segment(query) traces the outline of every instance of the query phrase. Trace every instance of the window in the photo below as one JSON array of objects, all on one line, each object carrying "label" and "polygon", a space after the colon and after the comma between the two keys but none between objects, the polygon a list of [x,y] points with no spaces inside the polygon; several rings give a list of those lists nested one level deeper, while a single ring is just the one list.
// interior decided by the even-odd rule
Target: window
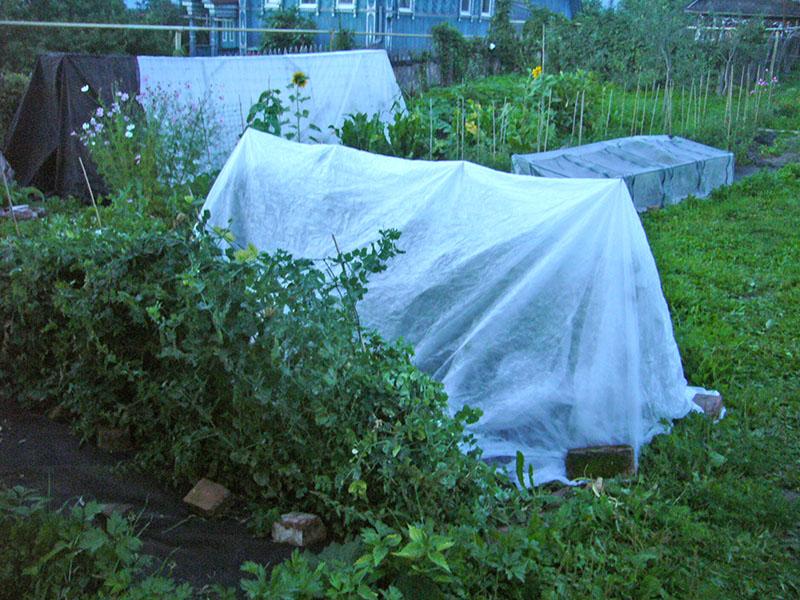
[{"label": "window", "polygon": [[336,9],[347,9],[351,10],[355,8],[355,0],[336,0]]},{"label": "window", "polygon": [[299,0],[299,5],[300,9],[307,10],[317,10],[317,0]]},{"label": "window", "polygon": [[460,0],[460,16],[471,16],[471,6],[472,0]]},{"label": "window", "polygon": [[398,0],[398,12],[409,13],[413,12],[413,0]]},{"label": "window", "polygon": [[281,7],[281,0],[264,0],[264,10],[275,9],[277,9]]},{"label": "window", "polygon": [[481,16],[487,17],[492,15],[493,4],[493,0],[481,0]]},{"label": "window", "polygon": [[231,30],[236,27],[234,20],[230,19],[223,19],[221,22],[221,39],[223,44],[236,44],[236,32]]}]

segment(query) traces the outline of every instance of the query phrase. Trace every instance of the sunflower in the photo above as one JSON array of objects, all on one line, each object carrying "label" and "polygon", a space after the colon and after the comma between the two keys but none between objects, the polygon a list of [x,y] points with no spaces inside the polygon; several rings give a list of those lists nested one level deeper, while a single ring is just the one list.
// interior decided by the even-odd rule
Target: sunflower
[{"label": "sunflower", "polygon": [[542,66],[536,66],[535,68],[531,70],[531,76],[535,79],[541,76],[542,72],[543,71]]},{"label": "sunflower", "polygon": [[304,88],[307,83],[309,78],[303,71],[298,71],[293,74],[292,79],[292,84],[299,88]]}]

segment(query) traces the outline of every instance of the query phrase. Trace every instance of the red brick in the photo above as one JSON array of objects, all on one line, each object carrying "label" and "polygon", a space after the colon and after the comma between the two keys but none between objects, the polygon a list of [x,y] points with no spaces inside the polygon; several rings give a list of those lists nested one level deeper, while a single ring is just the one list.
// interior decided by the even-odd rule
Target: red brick
[{"label": "red brick", "polygon": [[633,476],[636,471],[635,461],[633,448],[628,445],[606,445],[572,449],[568,451],[566,459],[566,470],[568,479],[585,478],[609,478],[617,476]]},{"label": "red brick", "polygon": [[183,502],[187,503],[192,510],[199,513],[204,516],[214,516],[222,512],[232,498],[231,492],[223,486],[207,479],[203,478],[191,489],[183,499]]},{"label": "red brick", "polygon": [[704,394],[698,393],[693,398],[693,402],[702,408],[706,416],[711,419],[715,420],[720,417],[724,406],[722,395]]}]

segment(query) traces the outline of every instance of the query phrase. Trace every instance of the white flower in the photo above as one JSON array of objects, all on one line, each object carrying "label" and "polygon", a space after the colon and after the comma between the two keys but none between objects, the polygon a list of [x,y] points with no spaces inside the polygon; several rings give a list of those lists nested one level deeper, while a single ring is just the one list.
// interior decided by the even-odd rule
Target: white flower
[{"label": "white flower", "polygon": [[129,99],[129,95],[126,93],[122,93],[120,96],[120,100],[123,102],[127,101]]},{"label": "white flower", "polygon": [[130,131],[126,131],[125,136],[127,138],[131,138],[133,137],[133,133]]},{"label": "white flower", "polygon": [[89,87],[88,84],[82,87],[81,90],[83,93],[87,93],[89,91]]},{"label": "white flower", "polygon": [[86,123],[83,123],[82,127],[84,131],[88,131],[90,127],[90,125],[87,121]]},{"label": "white flower", "polygon": [[135,125],[134,124],[130,124],[126,126],[126,130],[129,132],[135,129]]},{"label": "white flower", "polygon": [[496,47],[495,42],[494,44],[493,42],[489,44],[489,48],[490,50],[494,50]]},{"label": "white flower", "polygon": [[104,115],[104,109],[101,107],[99,107],[96,112],[96,116],[101,119]]},{"label": "white flower", "polygon": [[353,448],[352,451],[353,455],[357,455],[358,454],[358,450],[355,448]]}]

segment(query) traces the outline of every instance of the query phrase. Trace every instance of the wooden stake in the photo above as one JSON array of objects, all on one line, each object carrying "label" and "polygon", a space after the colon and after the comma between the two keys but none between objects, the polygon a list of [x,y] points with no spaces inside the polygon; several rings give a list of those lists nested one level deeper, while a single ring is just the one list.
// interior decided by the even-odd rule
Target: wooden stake
[{"label": "wooden stake", "polygon": [[81,157],[78,158],[86,184],[89,191],[93,206],[96,214],[96,218],[98,223],[98,227],[102,228],[102,224],[98,208],[95,199],[85,168],[84,164]]},{"label": "wooden stake", "polygon": [[581,94],[581,102],[580,123],[579,132],[578,145],[580,146],[582,143],[582,135],[584,115],[585,97],[585,90],[583,90]]},{"label": "wooden stake", "polygon": [[[652,135],[654,123],[655,115],[658,103],[659,96],[660,90],[660,83],[656,88],[651,115],[651,119],[649,129],[649,135]],[[665,95],[666,98],[666,92]]]},{"label": "wooden stake", "polygon": [[613,101],[613,88],[611,88],[609,99],[608,111],[605,124],[604,137],[607,137],[610,122],[612,105]]},{"label": "wooden stake", "polygon": [[549,128],[551,111],[552,95],[552,87],[548,92],[548,100],[547,115],[545,127],[544,146],[544,150],[546,153],[548,146]]},{"label": "wooden stake", "polygon": [[630,135],[634,135],[635,127],[637,120],[637,114],[639,94],[640,87],[640,83],[641,73],[637,79],[637,85],[635,97],[635,101],[633,111],[631,124]]},{"label": "wooden stake", "polygon": [[575,101],[573,113],[572,126],[570,140],[570,146],[572,145],[573,137],[574,139],[575,130],[577,115],[577,109],[579,96],[579,92],[576,92],[576,96]]}]

